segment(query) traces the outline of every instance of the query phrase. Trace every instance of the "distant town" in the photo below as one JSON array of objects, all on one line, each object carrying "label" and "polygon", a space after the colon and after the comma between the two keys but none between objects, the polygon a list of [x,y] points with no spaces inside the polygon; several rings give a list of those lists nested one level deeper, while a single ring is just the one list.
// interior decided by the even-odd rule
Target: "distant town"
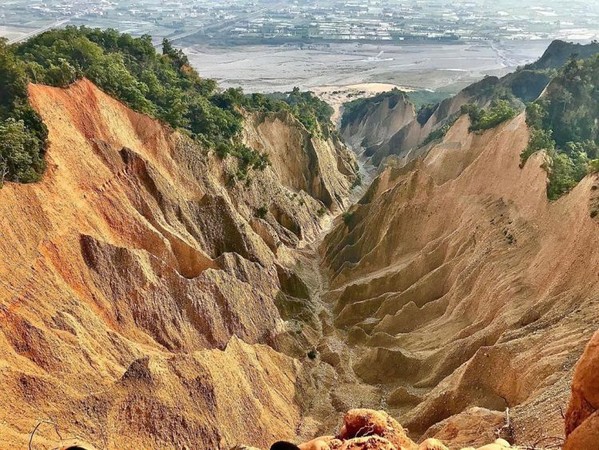
[{"label": "distant town", "polygon": [[13,43],[52,27],[71,25],[83,25],[106,28],[111,27],[137,35],[150,34],[160,41],[163,37],[184,41],[188,44],[203,43],[241,44],[355,42],[435,41],[520,40],[563,38],[574,40],[593,40],[599,36],[599,4],[573,0],[566,2],[544,2],[528,0],[466,1],[434,0],[312,0],[298,1],[228,0],[216,2],[212,0],[119,0],[3,0],[0,9],[0,34]]}]

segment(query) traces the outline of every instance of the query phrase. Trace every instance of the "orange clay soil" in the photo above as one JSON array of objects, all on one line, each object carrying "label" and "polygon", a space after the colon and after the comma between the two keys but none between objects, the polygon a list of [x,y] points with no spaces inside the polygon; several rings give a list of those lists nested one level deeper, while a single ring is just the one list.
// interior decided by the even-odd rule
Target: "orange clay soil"
[{"label": "orange clay soil", "polygon": [[[36,424],[44,418],[34,437],[35,448],[68,447],[70,441],[91,448],[174,448],[227,449],[242,443],[265,449],[279,439],[306,440],[338,431],[343,413],[354,408],[386,409],[404,428],[387,414],[363,411],[345,417],[337,441],[313,442],[309,448],[377,449],[506,448],[498,436],[520,445],[565,437],[561,410],[568,402],[574,365],[596,328],[599,251],[599,229],[589,213],[597,198],[596,177],[587,177],[572,192],[552,204],[546,200],[543,155],[535,155],[520,169],[519,155],[529,139],[523,115],[482,134],[468,133],[467,117],[462,117],[439,143],[405,166],[397,162],[381,172],[359,203],[338,219],[316,253],[313,248],[332,216],[346,206],[357,167],[347,149],[335,139],[314,139],[291,115],[247,116],[243,138],[249,146],[269,154],[272,166],[244,181],[233,182],[238,167],[233,157],[223,161],[157,121],[133,112],[84,80],[66,89],[30,86],[31,101],[49,128],[48,170],[42,182],[30,185],[7,184],[0,192],[0,448],[25,447]],[[569,441],[596,431],[596,406],[587,391],[594,382],[583,375],[596,352],[592,343],[578,372],[568,418]],[[372,433],[364,435],[354,421],[364,419]]]},{"label": "orange clay soil", "polygon": [[[275,132],[294,136],[294,140],[260,150],[270,152],[301,153],[293,173],[302,180],[291,180],[281,158],[270,156],[278,164],[233,185],[230,177],[238,170],[234,158],[221,161],[186,138],[147,116],[135,113],[83,80],[66,89],[32,85],[30,99],[49,129],[48,170],[42,182],[28,185],[7,184],[0,192],[0,448],[23,448],[39,418],[57,424],[42,424],[35,435],[34,448],[54,448],[60,440],[78,438],[99,448],[229,448],[240,441],[264,446],[279,437],[294,437],[300,418],[299,398],[303,383],[300,363],[272,348],[289,333],[274,301],[294,289],[295,250],[319,235],[329,210],[340,208],[355,177],[355,162],[341,143],[314,139],[291,117],[280,119]],[[258,130],[250,123],[245,133],[257,140],[272,132],[265,124]],[[311,177],[299,193],[294,189],[307,175]]]},{"label": "orange clay soil", "polygon": [[[468,132],[468,118],[463,115],[442,140],[423,156],[403,166],[391,163],[372,184],[364,198],[340,219],[321,247],[324,271],[328,273],[329,289],[326,298],[331,307],[339,341],[349,343],[348,357],[336,363],[336,368],[354,388],[355,405],[385,409],[407,427],[413,437],[440,437],[456,446],[490,443],[496,430],[504,425],[508,407],[512,426],[507,437],[522,445],[539,441],[558,443],[564,438],[563,412],[567,406],[574,365],[597,326],[599,277],[599,226],[589,213],[598,185],[596,176],[588,176],[571,193],[550,204],[545,195],[546,175],[542,153],[534,155],[521,169],[519,156],[529,140],[524,114],[494,129],[478,134]],[[340,386],[331,386],[333,397]]]}]

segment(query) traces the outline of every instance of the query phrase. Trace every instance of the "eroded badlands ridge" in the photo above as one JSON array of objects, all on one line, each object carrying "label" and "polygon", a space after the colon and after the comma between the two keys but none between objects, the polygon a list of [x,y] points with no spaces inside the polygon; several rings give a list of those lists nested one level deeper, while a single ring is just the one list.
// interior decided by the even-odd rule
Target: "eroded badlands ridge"
[{"label": "eroded badlands ridge", "polygon": [[566,418],[566,432],[568,436],[564,448],[566,450],[586,449],[596,450],[599,446],[599,333],[597,331],[587,346],[576,368],[572,385],[572,396],[569,403]]},{"label": "eroded badlands ridge", "polygon": [[[459,435],[474,416],[483,434],[496,429],[506,408],[510,408],[514,439],[518,444],[534,443],[541,437],[563,437],[563,410],[567,404],[574,365],[596,327],[599,250],[594,244],[599,238],[599,228],[589,212],[599,183],[594,175],[584,179],[571,193],[550,204],[545,193],[546,173],[542,168],[543,154],[534,155],[521,169],[519,157],[529,138],[523,114],[483,134],[468,133],[468,118],[463,115],[442,140],[425,155],[404,166],[386,168],[360,202],[350,210],[325,241],[322,252],[331,279],[328,300],[332,306],[337,328],[346,330],[347,339],[353,346],[351,369],[360,382],[372,386],[371,392],[412,434],[448,438],[456,444],[464,442]],[[488,408],[487,414],[472,407]]]},{"label": "eroded badlands ridge", "polygon": [[[338,142],[315,139],[289,115],[246,119],[246,141],[270,155],[272,167],[252,174],[248,183],[231,184],[236,162],[231,159],[221,161],[158,122],[128,109],[83,79],[67,89],[32,85],[30,99],[49,129],[48,171],[42,182],[29,185],[7,184],[0,192],[0,218],[2,225],[0,280],[0,385],[0,447],[24,446],[38,418],[56,422],[63,437],[78,436],[102,448],[228,448],[241,441],[265,446],[280,437],[293,437],[300,418],[299,394],[302,384],[299,362],[274,350],[287,331],[275,303],[277,298],[296,292],[293,271],[295,248],[317,237],[328,212],[340,209],[356,176],[353,156]],[[38,429],[35,444],[53,446],[60,440],[51,424]]]},{"label": "eroded badlands ridge", "polygon": [[[356,177],[356,163],[340,141],[314,138],[287,113],[247,116],[243,139],[249,146],[269,154],[272,165],[246,182],[231,183],[236,161],[216,158],[158,122],[131,111],[84,80],[66,89],[30,86],[31,100],[51,132],[47,174],[41,183],[27,185],[7,184],[0,192],[1,241],[0,332],[0,447],[25,446],[39,418],[57,424],[40,427],[35,443],[52,449],[63,438],[77,437],[100,448],[185,448],[228,449],[241,442],[265,449],[279,439],[303,440],[336,430],[345,411],[358,407],[386,410],[407,428],[410,442],[436,437],[453,448],[485,445],[501,436],[522,445],[564,436],[561,409],[567,405],[574,364],[596,327],[599,250],[593,245],[599,236],[588,206],[597,203],[597,179],[589,177],[556,203],[546,201],[543,154],[534,155],[522,169],[518,158],[529,137],[523,116],[481,134],[468,133],[468,117],[460,118],[441,142],[428,147],[419,158],[384,169],[359,203],[338,219],[316,254],[313,248],[333,213],[342,212]],[[576,449],[576,436],[591,436],[597,404],[588,393],[595,379],[578,375],[568,416],[569,448]],[[593,361],[593,343],[583,361]],[[512,428],[505,428],[507,407]],[[391,126],[378,130],[388,138]]]}]

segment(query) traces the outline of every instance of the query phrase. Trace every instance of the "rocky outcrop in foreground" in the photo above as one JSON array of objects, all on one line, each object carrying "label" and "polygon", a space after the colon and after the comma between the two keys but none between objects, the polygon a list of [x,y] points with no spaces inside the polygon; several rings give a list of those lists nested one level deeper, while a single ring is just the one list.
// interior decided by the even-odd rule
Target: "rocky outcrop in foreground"
[{"label": "rocky outcrop in foreground", "polygon": [[[345,414],[341,428],[336,436],[323,436],[302,444],[295,448],[299,450],[449,450],[447,446],[438,439],[428,438],[418,445],[408,437],[407,431],[393,418],[384,411],[379,411],[364,409],[354,409]],[[512,449],[509,443],[502,439],[497,439],[494,443],[481,447],[477,450],[495,450]],[[295,446],[280,442],[272,445],[271,450],[291,450]],[[461,450],[475,450],[472,446]]]}]

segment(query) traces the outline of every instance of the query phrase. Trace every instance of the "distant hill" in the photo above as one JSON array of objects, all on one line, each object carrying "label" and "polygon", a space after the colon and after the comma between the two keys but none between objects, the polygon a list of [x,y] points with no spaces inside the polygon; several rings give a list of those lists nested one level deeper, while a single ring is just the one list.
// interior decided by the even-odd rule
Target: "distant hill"
[{"label": "distant hill", "polygon": [[[371,158],[371,162],[377,165],[390,155],[414,157],[419,152],[412,152],[431,140],[442,136],[448,125],[452,124],[462,112],[461,107],[470,103],[484,109],[496,98],[509,98],[513,105],[523,108],[525,104],[536,101],[553,79],[566,65],[572,55],[576,55],[577,59],[588,59],[599,53],[599,41],[588,44],[578,44],[555,40],[549,46],[539,60],[502,77],[488,76],[464,89],[456,95],[441,102],[424,106],[418,110],[413,120],[404,126],[397,128],[394,134],[392,128],[385,129],[389,138],[381,141],[376,126],[366,124],[371,122],[378,123],[380,119],[372,117],[382,114],[376,107],[388,93],[369,99],[361,99],[359,103],[353,102],[346,108],[342,122],[342,132],[346,139],[360,137],[360,143],[366,146],[364,154]],[[361,127],[362,133],[355,133],[356,127]],[[594,150],[588,152],[594,156]]]},{"label": "distant hill", "polygon": [[558,68],[562,67],[572,55],[576,55],[580,59],[585,59],[599,53],[599,42],[595,41],[589,44],[580,44],[562,41],[560,40],[554,40],[549,46],[540,59],[533,63],[526,66],[527,69],[532,69],[536,70]]}]

